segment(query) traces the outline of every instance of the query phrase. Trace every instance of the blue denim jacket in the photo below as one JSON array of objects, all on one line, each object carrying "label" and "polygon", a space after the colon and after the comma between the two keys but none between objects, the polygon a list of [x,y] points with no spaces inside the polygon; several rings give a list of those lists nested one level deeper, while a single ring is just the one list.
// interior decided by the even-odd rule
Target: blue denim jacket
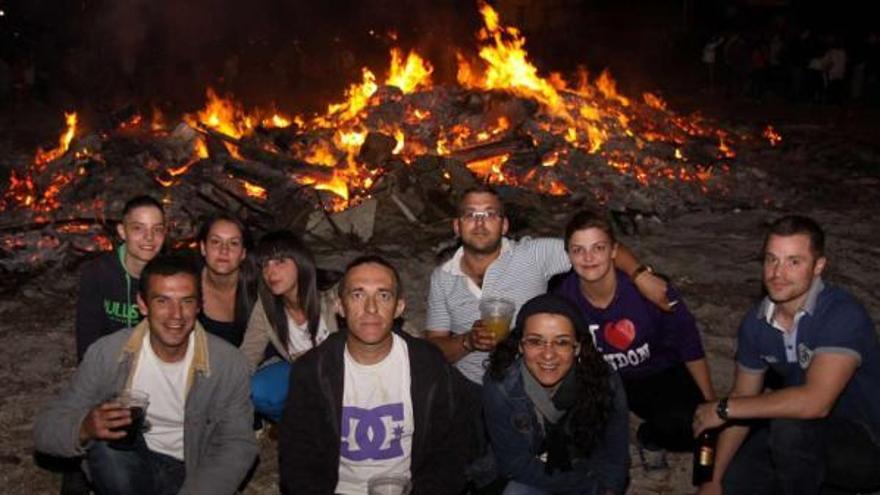
[{"label": "blue denim jacket", "polygon": [[483,394],[484,413],[491,443],[501,474],[509,479],[553,493],[587,495],[610,490],[616,494],[623,494],[627,485],[629,468],[628,413],[625,392],[619,377],[616,373],[612,373],[610,379],[613,396],[613,408],[603,437],[587,458],[573,459],[573,469],[569,471],[556,471],[551,474],[545,473],[545,464],[539,457],[544,435],[533,404],[525,392],[518,361],[509,367],[502,381],[495,381],[487,374],[484,381]]}]

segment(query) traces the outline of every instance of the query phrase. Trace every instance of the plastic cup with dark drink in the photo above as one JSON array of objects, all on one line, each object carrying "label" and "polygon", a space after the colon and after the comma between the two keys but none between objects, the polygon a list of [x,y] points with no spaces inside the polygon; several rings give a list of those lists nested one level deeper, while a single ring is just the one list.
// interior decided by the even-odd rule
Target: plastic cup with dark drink
[{"label": "plastic cup with dark drink", "polygon": [[408,477],[401,475],[388,475],[371,478],[368,482],[368,495],[407,495],[411,492],[412,486]]},{"label": "plastic cup with dark drink", "polygon": [[509,332],[512,318],[516,308],[514,302],[504,298],[490,297],[480,301],[479,307],[482,321],[485,327],[494,335],[496,343],[504,340]]},{"label": "plastic cup with dark drink", "polygon": [[146,412],[149,402],[149,395],[145,392],[137,390],[123,390],[116,395],[112,400],[123,408],[128,408],[131,413],[131,423],[120,429],[126,432],[126,436],[112,441],[110,445],[115,448],[120,449],[130,449],[134,448],[139,434],[143,428]]}]

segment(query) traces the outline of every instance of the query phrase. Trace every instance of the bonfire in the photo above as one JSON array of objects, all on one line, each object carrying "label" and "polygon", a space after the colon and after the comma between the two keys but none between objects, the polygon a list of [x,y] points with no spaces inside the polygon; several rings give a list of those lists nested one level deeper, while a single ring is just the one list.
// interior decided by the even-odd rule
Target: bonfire
[{"label": "bonfire", "polygon": [[601,204],[613,209],[662,214],[724,200],[739,202],[757,201],[746,164],[737,163],[737,147],[752,141],[777,145],[783,138],[769,125],[762,133],[735,132],[696,114],[680,116],[655,92],[635,98],[622,95],[608,70],[593,78],[583,69],[570,81],[558,73],[542,74],[529,60],[524,36],[514,27],[504,26],[490,5],[479,4],[484,24],[478,33],[476,57],[458,53],[457,84],[434,84],[432,64],[416,52],[393,47],[384,79],[363,67],[361,81],[351,84],[343,98],[318,115],[286,114],[276,109],[246,109],[232,97],[207,88],[205,107],[171,124],[156,110],[148,119],[134,113],[115,129],[88,131],[72,112],[66,115],[66,126],[55,149],[38,151],[28,168],[12,171],[0,201],[1,265],[8,270],[25,270],[72,253],[76,255],[111,248],[106,211],[117,211],[120,203],[134,194],[151,193],[161,197],[169,211],[175,238],[189,243],[202,216],[218,208],[234,212],[260,229],[283,227],[308,229],[323,217],[340,234],[334,215],[377,200],[390,201],[410,223],[418,223],[450,215],[454,192],[479,182],[493,183],[503,190]]}]

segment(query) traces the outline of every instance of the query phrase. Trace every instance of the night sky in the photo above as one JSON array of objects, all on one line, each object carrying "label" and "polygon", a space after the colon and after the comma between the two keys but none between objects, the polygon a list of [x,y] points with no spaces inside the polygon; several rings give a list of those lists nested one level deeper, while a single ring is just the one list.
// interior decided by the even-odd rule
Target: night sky
[{"label": "night sky", "polygon": [[[8,66],[35,65],[38,95],[59,106],[119,107],[129,103],[155,105],[173,111],[184,111],[200,105],[207,85],[232,92],[247,104],[277,103],[283,108],[317,108],[341,94],[345,86],[360,79],[360,67],[368,66],[381,73],[386,66],[389,46],[415,47],[436,66],[435,81],[454,79],[454,53],[449,46],[472,51],[480,19],[472,0],[415,1],[411,0],[326,1],[252,0],[77,0],[1,0],[0,56]],[[812,25],[816,29],[841,31],[853,36],[864,32],[860,24],[867,19],[865,2],[748,1],[740,2],[683,0],[637,1],[586,1],[574,2],[513,0],[493,2],[511,24],[520,24],[526,32],[529,52],[542,70],[571,70],[583,64],[593,71],[608,67],[635,90],[662,84],[668,68],[698,60],[700,47],[711,34],[729,28],[759,32],[785,25],[790,31]],[[554,25],[542,24],[528,4],[536,4],[545,12],[564,4],[566,11]]]}]

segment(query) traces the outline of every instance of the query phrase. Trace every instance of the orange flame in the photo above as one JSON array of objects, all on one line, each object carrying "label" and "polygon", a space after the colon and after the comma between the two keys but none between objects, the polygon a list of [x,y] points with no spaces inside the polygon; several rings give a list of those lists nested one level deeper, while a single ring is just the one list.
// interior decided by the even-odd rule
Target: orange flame
[{"label": "orange flame", "polygon": [[471,88],[475,87],[487,89],[502,89],[511,91],[519,95],[536,99],[552,109],[562,109],[560,96],[554,87],[546,80],[538,76],[538,69],[528,60],[524,46],[526,41],[517,28],[500,26],[498,13],[489,5],[481,1],[479,9],[483,17],[485,26],[479,33],[479,38],[487,43],[482,46],[478,52],[479,56],[487,65],[486,70],[479,74],[463,57],[459,56],[458,80],[463,86]]},{"label": "orange flame", "polygon": [[342,122],[350,120],[356,117],[368,104],[370,98],[378,89],[375,76],[368,68],[362,68],[362,82],[359,84],[352,84],[346,92],[346,101],[336,104],[332,104],[328,106],[327,113],[331,120],[328,123],[333,121]]},{"label": "orange flame", "polygon": [[66,131],[60,137],[58,147],[51,150],[45,151],[38,149],[34,161],[38,169],[63,155],[69,148],[71,142],[76,133],[77,123],[77,112],[65,113]]},{"label": "orange flame", "polygon": [[220,98],[212,88],[207,88],[206,93],[207,102],[205,108],[199,111],[195,117],[188,115],[184,117],[185,122],[193,127],[197,127],[201,124],[214,129],[229,136],[239,138],[252,128],[251,121],[240,104],[228,98]]},{"label": "orange flame", "polygon": [[502,170],[503,166],[511,156],[508,153],[483,159],[472,161],[467,163],[467,167],[476,174],[487,179],[492,183],[503,183],[507,182]]},{"label": "orange flame", "polygon": [[[230,96],[221,96],[207,87],[205,108],[183,119],[192,127],[208,127],[235,138],[247,137],[257,126],[276,128],[292,126],[314,132],[280,150],[281,145],[268,142],[261,144],[268,152],[292,153],[298,160],[333,168],[325,174],[296,175],[291,179],[336,194],[341,200],[331,200],[335,209],[349,206],[366,194],[380,172],[359,165],[356,158],[369,132],[376,131],[395,136],[394,154],[404,161],[431,149],[442,156],[510,134],[514,125],[517,135],[530,135],[537,149],[545,150],[540,163],[545,167],[562,166],[575,156],[566,154],[573,147],[582,153],[596,154],[611,167],[643,184],[654,178],[687,181],[707,181],[711,176],[711,168],[697,170],[681,152],[689,137],[718,138],[719,157],[733,158],[736,136],[714,128],[697,116],[682,117],[668,110],[666,102],[654,93],[643,93],[641,99],[630,100],[618,92],[617,83],[606,70],[591,82],[585,69],[579,69],[577,80],[568,82],[558,73],[541,76],[525,50],[526,39],[518,29],[502,24],[497,12],[482,0],[478,5],[484,24],[479,33],[478,59],[469,60],[459,53],[458,79],[462,87],[503,91],[539,103],[533,126],[504,116],[493,121],[467,117],[440,125],[442,109],[430,106],[431,99],[404,99],[405,111],[399,120],[368,119],[368,112],[387,98],[399,99],[399,92],[379,92],[379,82],[372,71],[363,67],[361,81],[350,86],[340,102],[329,105],[323,115],[289,117],[277,111],[247,110]],[[568,194],[568,188],[557,180],[553,169],[535,167],[524,177],[504,168],[511,155],[505,154],[467,163],[470,170],[492,182],[527,187],[549,194]],[[387,76],[381,84],[398,87],[404,95],[432,88],[433,66],[414,51],[405,52],[397,47],[391,49]],[[40,170],[33,166],[29,171],[12,176],[6,198],[35,209],[50,208],[59,191],[70,179],[63,175],[53,176],[43,195],[34,184],[46,184],[46,177],[36,177]],[[66,153],[76,130],[76,114],[70,114],[57,151],[39,152],[34,164],[43,165]],[[205,140],[198,136],[194,141],[193,162],[165,169],[168,186],[197,159],[209,156]],[[675,157],[635,157],[632,150],[644,149],[647,142],[668,143]],[[242,187],[253,197],[265,197],[266,191],[244,181]],[[154,108],[151,127],[155,130],[165,128],[160,111]],[[773,146],[782,139],[769,125],[763,134]],[[559,136],[569,145],[542,137],[544,132]],[[239,149],[225,141],[224,146],[237,158]],[[647,120],[644,109],[652,109]]]},{"label": "orange flame", "polygon": [[242,181],[245,191],[245,193],[249,196],[257,199],[264,200],[267,198],[267,193],[266,189],[258,185],[251,183],[247,181]]},{"label": "orange flame", "polygon": [[431,85],[431,75],[433,71],[432,65],[420,57],[414,52],[410,50],[404,62],[402,56],[402,52],[396,48],[392,48],[391,53],[391,65],[388,77],[385,82],[386,85],[395,86],[402,90],[406,94],[411,93],[417,89],[422,88],[429,88]]},{"label": "orange flame", "polygon": [[658,96],[654,94],[646,91],[643,95],[643,100],[648,106],[658,110],[665,111],[667,110],[667,104],[663,99]]}]

